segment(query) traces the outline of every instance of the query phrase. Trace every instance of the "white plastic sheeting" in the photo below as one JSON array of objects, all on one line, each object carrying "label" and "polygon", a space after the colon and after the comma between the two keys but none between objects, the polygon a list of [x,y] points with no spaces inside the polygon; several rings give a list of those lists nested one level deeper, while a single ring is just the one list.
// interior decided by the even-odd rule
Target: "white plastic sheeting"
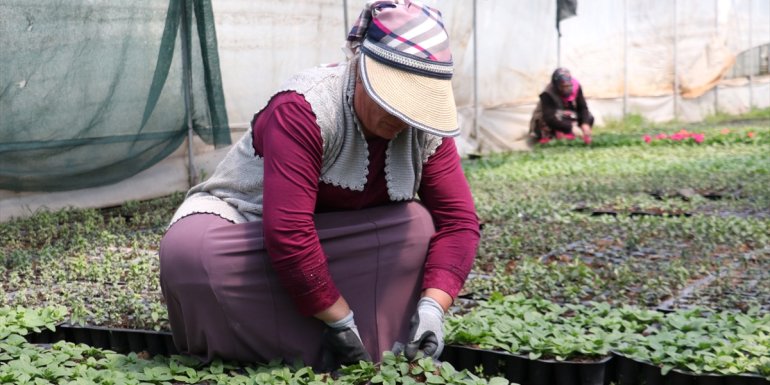
[{"label": "white plastic sheeting", "polygon": [[[622,117],[624,109],[623,102],[624,90],[628,95],[626,111],[640,113],[650,120],[699,120],[717,109],[711,91],[740,53],[751,47],[770,43],[770,2],[763,0],[724,1],[668,0],[584,0],[578,2],[578,15],[562,21],[561,65],[569,68],[582,84],[590,107],[600,123],[607,117]],[[478,10],[479,62],[480,137],[478,143],[483,152],[520,148],[528,128],[527,123],[537,97],[557,64],[557,35],[554,25],[555,1],[527,2],[480,0]],[[455,87],[459,108],[468,110],[471,85],[468,50],[455,53],[460,72]],[[743,85],[735,92],[719,92],[719,109],[724,112],[737,113],[748,111],[749,86]],[[767,79],[756,78],[753,87],[753,107],[766,107],[770,105]],[[452,36],[464,36],[469,33],[464,27],[470,23],[453,18]],[[452,15],[469,15],[466,2],[452,2]],[[682,96],[674,100],[675,70]],[[466,44],[462,38],[458,46]],[[468,111],[463,117],[473,116]],[[674,13],[678,16],[674,25]]]},{"label": "white plastic sheeting", "polygon": [[[755,96],[745,101],[740,92],[724,92],[717,106],[711,93],[738,54],[752,47],[770,43],[770,0],[583,0],[578,2],[578,16],[562,20],[561,65],[569,68],[580,81],[600,124],[607,116],[620,117],[624,112],[623,97],[628,94],[625,109],[658,121],[674,119],[698,120],[718,109],[724,112],[740,113],[749,110],[749,102],[756,107],[768,107],[767,79],[755,78],[752,87],[742,85]],[[557,65],[556,1],[464,0],[434,0],[427,3],[442,9],[452,41],[456,70],[453,82],[463,130],[462,151],[501,151],[522,148],[530,115],[539,94]],[[315,64],[344,60],[341,50],[345,34],[344,10],[338,1],[283,1],[277,4],[244,0],[231,0],[214,4],[219,40],[224,84],[230,122],[244,128],[254,112],[266,102],[276,87],[292,73]],[[348,0],[348,26],[358,15],[363,1]],[[479,138],[473,138],[474,86],[477,86]],[[474,2],[476,6],[477,70],[473,68]],[[674,97],[674,84],[679,86],[679,96]]]},{"label": "white plastic sheeting", "polygon": [[[625,109],[657,122],[678,118],[692,122],[716,111],[741,114],[751,107],[770,107],[770,77],[719,81],[741,52],[770,42],[770,0],[579,0],[577,16],[561,21],[560,61],[580,80],[598,124],[608,117],[621,118]],[[557,64],[556,0],[433,0],[425,2],[442,9],[453,46],[455,65],[454,88],[463,135],[458,142],[461,152],[523,149],[530,115],[538,96]],[[277,1],[231,0],[213,2],[227,111],[236,141],[256,110],[262,107],[280,84],[293,73],[316,64],[345,60],[341,48],[346,34],[345,25],[351,25],[359,13],[364,0],[349,0],[346,13],[339,0],[287,0]],[[0,221],[29,214],[40,208],[56,209],[67,206],[96,207],[117,204],[130,199],[147,199],[187,189],[186,145],[168,159],[130,179],[110,186],[60,193],[19,193],[0,190]],[[225,151],[195,143],[196,169],[209,174]],[[474,137],[474,83],[478,97],[478,138]],[[474,70],[474,24],[478,44]],[[680,94],[675,96],[674,85],[678,83]]]}]

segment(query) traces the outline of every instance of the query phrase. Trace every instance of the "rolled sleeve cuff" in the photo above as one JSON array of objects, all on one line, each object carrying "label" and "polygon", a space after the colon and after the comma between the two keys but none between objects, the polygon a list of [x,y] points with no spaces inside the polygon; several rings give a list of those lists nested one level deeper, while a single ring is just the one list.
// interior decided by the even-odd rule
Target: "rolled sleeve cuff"
[{"label": "rolled sleeve cuff", "polygon": [[425,270],[422,289],[434,288],[439,289],[445,292],[455,299],[464,285],[467,275],[461,276],[452,271],[439,268],[429,268]]},{"label": "rolled sleeve cuff", "polygon": [[336,287],[327,288],[307,293],[293,295],[292,298],[296,305],[301,315],[306,316],[311,316],[329,308],[340,298],[340,294]]}]

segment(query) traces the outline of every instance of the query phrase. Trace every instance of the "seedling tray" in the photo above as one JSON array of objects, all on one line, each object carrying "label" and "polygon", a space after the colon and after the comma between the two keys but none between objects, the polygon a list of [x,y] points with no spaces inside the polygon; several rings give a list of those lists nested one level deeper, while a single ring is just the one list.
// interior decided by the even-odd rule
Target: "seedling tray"
[{"label": "seedling tray", "polygon": [[179,354],[172,340],[171,333],[142,330],[100,327],[96,326],[78,326],[63,324],[56,327],[55,332],[46,329],[39,333],[33,333],[26,336],[27,340],[32,343],[43,344],[49,344],[61,341],[86,344],[93,347],[111,350],[123,354],[132,352],[136,353],[145,352],[151,355],[166,355]]},{"label": "seedling tray", "polygon": [[626,357],[621,354],[613,354],[613,361],[615,369],[614,382],[618,385],[770,385],[770,381],[758,375],[748,374],[726,376],[717,374],[707,373],[698,374],[676,369],[669,372],[665,375],[662,375],[661,368],[650,363]]},{"label": "seedling tray", "polygon": [[448,362],[458,369],[466,369],[473,372],[480,368],[488,376],[502,376],[510,381],[523,385],[606,385],[612,383],[618,385],[770,385],[770,381],[758,375],[751,374],[733,375],[728,376],[710,373],[698,374],[675,369],[663,375],[660,367],[616,353],[596,361],[579,361],[531,360],[526,356],[457,345],[447,345],[444,350],[440,360]]},{"label": "seedling tray", "polygon": [[[769,265],[766,260],[760,261],[755,261],[750,253],[744,258],[753,262],[735,262],[721,271],[710,274],[692,283],[680,291],[679,295],[659,304],[658,309],[663,312],[671,312],[677,309],[686,309],[694,307],[706,307],[715,311],[734,310],[746,311],[752,307],[758,307],[761,312],[770,314],[770,296],[767,292],[767,282],[770,277],[767,271]],[[768,251],[762,248],[757,254]]]},{"label": "seedling tray", "polygon": [[454,345],[449,345],[444,348],[441,360],[449,362],[458,369],[467,369],[474,372],[477,367],[481,367],[486,375],[500,375],[512,382],[524,385],[603,385],[610,380],[608,367],[612,357],[608,356],[596,361],[567,361],[545,360],[541,359],[531,360],[527,356]]}]

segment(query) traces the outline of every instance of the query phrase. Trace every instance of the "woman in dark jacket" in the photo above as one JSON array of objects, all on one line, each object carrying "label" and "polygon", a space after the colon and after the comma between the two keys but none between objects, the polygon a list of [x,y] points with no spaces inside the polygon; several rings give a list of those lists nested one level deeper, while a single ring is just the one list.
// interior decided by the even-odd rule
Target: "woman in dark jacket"
[{"label": "woman in dark jacket", "polygon": [[530,122],[530,136],[542,143],[546,143],[554,138],[567,138],[582,137],[586,144],[591,144],[591,129],[593,125],[594,119],[587,106],[580,84],[570,73],[566,68],[557,68],[552,75],[551,81],[539,96],[539,101]]}]

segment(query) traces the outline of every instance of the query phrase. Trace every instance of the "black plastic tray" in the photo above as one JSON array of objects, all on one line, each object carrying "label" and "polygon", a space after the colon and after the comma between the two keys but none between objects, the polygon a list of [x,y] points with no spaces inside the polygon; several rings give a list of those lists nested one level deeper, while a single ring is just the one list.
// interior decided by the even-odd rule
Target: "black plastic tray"
[{"label": "black plastic tray", "polygon": [[487,376],[502,376],[510,381],[523,385],[607,385],[611,383],[617,385],[770,385],[770,381],[758,375],[746,374],[729,376],[709,373],[698,374],[675,369],[662,376],[661,368],[650,363],[629,358],[617,353],[594,361],[580,361],[530,360],[528,356],[455,345],[447,345],[439,359],[448,362],[458,369],[466,369],[475,373],[480,367]]},{"label": "black plastic tray", "polygon": [[56,327],[56,331],[44,330],[40,333],[27,334],[26,338],[30,343],[47,344],[63,341],[85,344],[94,347],[111,350],[122,354],[133,352],[137,353],[146,352],[152,355],[168,355],[179,354],[173,342],[171,333],[143,330],[112,328],[93,326],[76,326],[63,324]]},{"label": "black plastic tray", "polygon": [[604,357],[596,361],[561,361],[537,359],[533,361],[526,356],[453,345],[445,346],[441,359],[448,362],[459,369],[467,369],[473,372],[480,366],[486,375],[502,375],[510,381],[523,385],[603,385],[609,383],[610,377],[609,364],[613,356]]},{"label": "black plastic tray", "polygon": [[615,369],[615,383],[618,385],[770,385],[770,381],[758,375],[747,374],[726,376],[717,374],[706,373],[698,374],[675,369],[666,374],[665,376],[661,374],[661,368],[650,363],[629,358],[619,354],[613,354],[613,358]]}]

